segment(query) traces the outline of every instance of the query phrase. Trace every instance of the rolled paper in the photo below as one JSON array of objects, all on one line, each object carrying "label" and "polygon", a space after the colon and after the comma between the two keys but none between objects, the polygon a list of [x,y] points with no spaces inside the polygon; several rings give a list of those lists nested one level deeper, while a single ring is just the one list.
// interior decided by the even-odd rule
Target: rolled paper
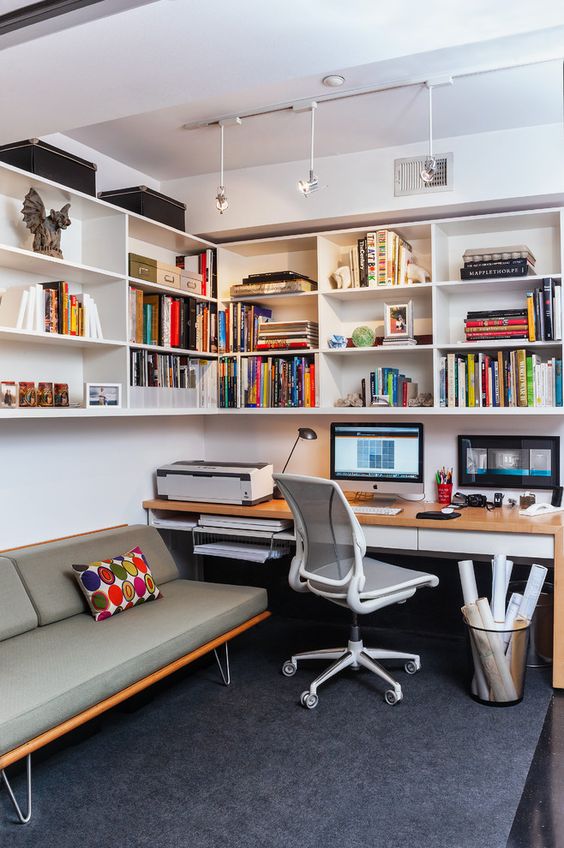
[{"label": "rolled paper", "polygon": [[464,561],[459,561],[458,565],[464,601],[465,605],[475,603],[478,597],[478,593],[476,584],[473,561],[469,560]]},{"label": "rolled paper", "polygon": [[492,603],[491,608],[494,621],[501,623],[505,621],[506,614],[505,605],[505,601],[507,589],[506,571],[506,557],[502,554],[496,554],[492,560]]},{"label": "rolled paper", "polygon": [[[488,635],[483,629],[483,622],[476,603],[466,604],[462,609],[465,618],[470,628],[471,639],[479,656],[479,661],[483,670],[486,679],[495,701],[502,701],[507,700],[506,691],[501,678],[498,667],[494,657]],[[488,691],[484,700],[490,700]]]},{"label": "rolled paper", "polygon": [[515,620],[518,614],[523,597],[520,593],[512,593],[508,605],[504,625],[504,630],[502,637],[506,647],[505,649],[507,652],[507,647],[511,639],[513,626]]},{"label": "rolled paper", "polygon": [[501,700],[506,701],[512,701],[517,699],[517,693],[512,679],[509,665],[504,652],[504,645],[500,632],[495,632],[498,627],[494,621],[490,606],[487,598],[479,598],[476,603],[484,628],[488,631],[487,635],[491,648],[494,659],[498,669],[505,695]]},{"label": "rolled paper", "polygon": [[533,564],[527,582],[523,595],[523,599],[519,609],[519,615],[526,619],[531,620],[538,601],[539,596],[542,589],[547,572],[547,568],[538,564]]}]

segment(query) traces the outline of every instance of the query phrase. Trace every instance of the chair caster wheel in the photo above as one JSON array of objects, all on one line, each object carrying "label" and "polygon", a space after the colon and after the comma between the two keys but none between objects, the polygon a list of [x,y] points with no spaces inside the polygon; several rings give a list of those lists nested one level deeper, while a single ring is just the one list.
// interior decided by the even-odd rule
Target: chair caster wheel
[{"label": "chair caster wheel", "polygon": [[404,668],[405,672],[411,675],[415,673],[420,670],[421,666],[420,661],[410,660],[404,664]]},{"label": "chair caster wheel", "polygon": [[387,689],[384,694],[384,699],[387,704],[392,706],[399,702],[403,698],[402,694],[393,689]]},{"label": "chair caster wheel", "polygon": [[290,660],[283,663],[282,670],[282,674],[287,677],[291,677],[296,673],[297,669],[297,664]]},{"label": "chair caster wheel", "polygon": [[318,695],[311,693],[308,689],[301,694],[300,701],[303,706],[308,709],[314,709],[318,705],[319,699]]}]

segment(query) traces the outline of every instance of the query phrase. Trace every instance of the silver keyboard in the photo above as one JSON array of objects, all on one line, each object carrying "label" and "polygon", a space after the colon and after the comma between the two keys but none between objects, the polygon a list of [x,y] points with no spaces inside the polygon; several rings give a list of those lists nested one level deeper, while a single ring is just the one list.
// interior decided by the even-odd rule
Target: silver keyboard
[{"label": "silver keyboard", "polygon": [[354,505],[352,508],[355,514],[387,515],[391,516],[396,515],[402,512],[402,508],[392,508],[368,506],[358,506]]}]

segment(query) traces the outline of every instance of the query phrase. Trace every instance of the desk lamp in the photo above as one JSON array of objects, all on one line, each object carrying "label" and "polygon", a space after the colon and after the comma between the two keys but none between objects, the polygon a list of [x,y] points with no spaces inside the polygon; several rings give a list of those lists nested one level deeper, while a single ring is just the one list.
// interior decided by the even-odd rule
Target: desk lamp
[{"label": "desk lamp", "polygon": [[[288,465],[299,440],[317,440],[317,434],[313,429],[305,427],[300,427],[298,430],[298,434],[288,457],[282,471],[284,473]],[[278,487],[274,485],[273,496],[274,499],[283,499],[283,496]]]}]

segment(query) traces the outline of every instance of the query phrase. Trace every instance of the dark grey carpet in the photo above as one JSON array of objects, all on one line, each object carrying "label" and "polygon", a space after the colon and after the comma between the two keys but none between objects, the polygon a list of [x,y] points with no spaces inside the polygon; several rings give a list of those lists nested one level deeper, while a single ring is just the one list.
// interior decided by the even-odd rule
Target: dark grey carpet
[{"label": "dark grey carpet", "polygon": [[[289,680],[280,675],[280,663],[294,651],[343,643],[347,636],[341,627],[273,619],[240,638],[232,648],[233,685],[228,689],[218,685],[215,666],[205,664],[156,691],[152,700],[129,713],[116,710],[104,718],[97,733],[41,757],[34,770],[34,819],[25,827],[16,825],[4,791],[0,791],[0,845],[12,848],[93,848],[147,846],[154,848],[396,848],[504,848],[551,696],[546,672],[531,671],[523,704],[498,710],[474,704],[464,689],[465,648],[462,643],[389,633],[366,641],[422,652],[423,671],[413,677],[397,672],[404,689],[404,702],[393,708],[384,704],[377,679],[365,672],[345,674],[322,689],[319,707],[310,713],[298,705],[298,696],[315,673],[313,664]],[[24,789],[21,773],[13,779],[19,793]]]}]

